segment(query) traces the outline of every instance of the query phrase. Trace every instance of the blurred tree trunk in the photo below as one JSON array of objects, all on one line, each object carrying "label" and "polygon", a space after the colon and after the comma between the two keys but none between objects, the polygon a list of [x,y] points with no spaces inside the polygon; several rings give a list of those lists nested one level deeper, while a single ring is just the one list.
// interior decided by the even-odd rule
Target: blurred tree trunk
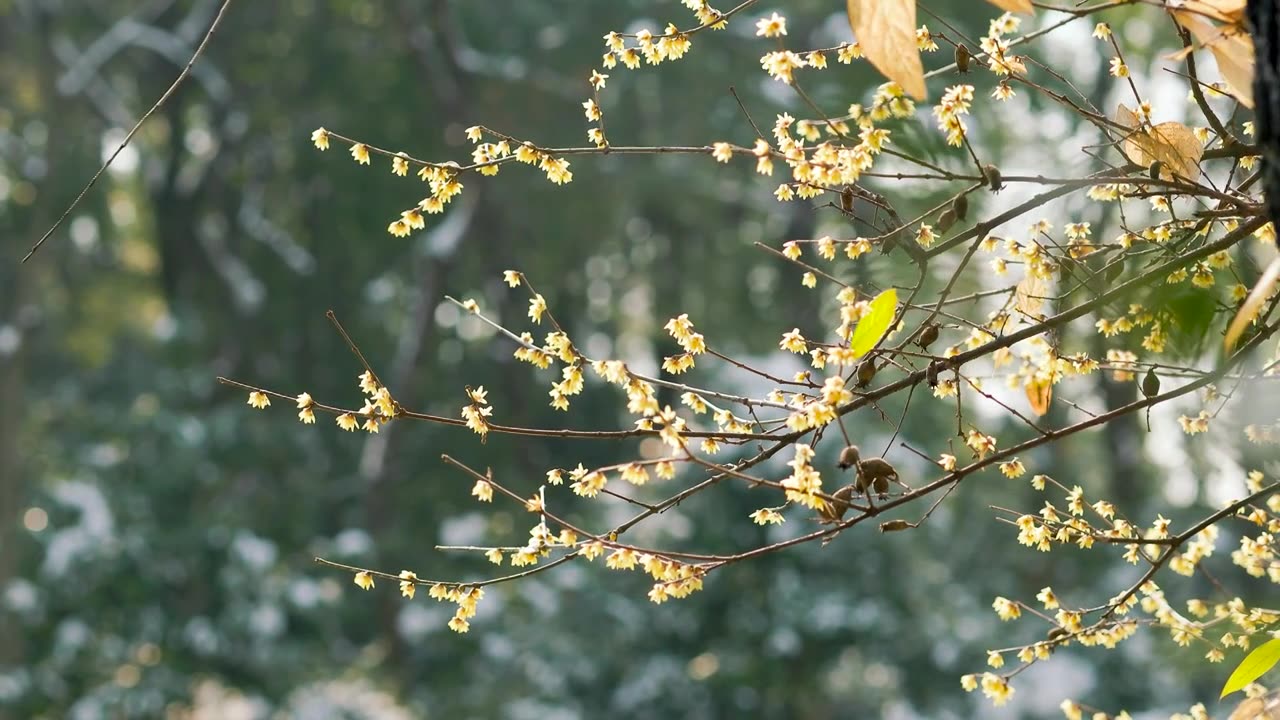
[{"label": "blurred tree trunk", "polygon": [[1263,158],[1262,181],[1269,215],[1273,221],[1280,216],[1280,128],[1276,127],[1280,119],[1280,11],[1275,0],[1249,0],[1247,7],[1250,30],[1254,41],[1256,62],[1254,88],[1256,137]]}]

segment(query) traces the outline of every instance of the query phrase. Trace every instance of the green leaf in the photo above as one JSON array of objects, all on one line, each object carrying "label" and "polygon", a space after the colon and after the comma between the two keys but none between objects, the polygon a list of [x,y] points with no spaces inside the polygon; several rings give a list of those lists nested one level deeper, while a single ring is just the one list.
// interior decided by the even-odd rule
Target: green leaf
[{"label": "green leaf", "polygon": [[892,323],[896,312],[897,300],[896,290],[889,289],[882,292],[871,301],[869,310],[859,321],[851,337],[850,346],[855,358],[860,358],[873,349],[885,335]]},{"label": "green leaf", "polygon": [[1221,693],[1220,698],[1242,689],[1273,668],[1280,659],[1280,639],[1272,639],[1252,650],[1241,662],[1233,672],[1227,681]]}]

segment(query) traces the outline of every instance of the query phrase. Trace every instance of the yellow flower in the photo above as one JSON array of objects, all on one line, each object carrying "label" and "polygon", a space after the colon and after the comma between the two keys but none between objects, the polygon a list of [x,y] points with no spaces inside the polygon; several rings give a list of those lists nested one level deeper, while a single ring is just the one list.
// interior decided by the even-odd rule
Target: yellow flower
[{"label": "yellow flower", "polygon": [[402,570],[399,575],[401,579],[400,586],[400,590],[403,596],[412,599],[415,595],[418,578],[414,572],[406,570]]},{"label": "yellow flower", "polygon": [[540,324],[542,316],[547,311],[547,305],[545,300],[541,294],[537,294],[530,302],[528,314],[529,318],[536,324]]},{"label": "yellow flower", "polygon": [[486,552],[486,558],[492,563],[496,565],[501,565],[503,560],[503,552],[497,548],[493,548]]},{"label": "yellow flower", "polygon": [[491,502],[493,495],[493,485],[485,480],[478,480],[472,489],[471,494],[476,497],[482,502]]},{"label": "yellow flower", "polygon": [[402,218],[401,218],[394,221],[388,225],[387,230],[388,233],[396,237],[405,237],[409,235],[411,231],[409,224]]},{"label": "yellow flower", "polygon": [[984,673],[981,681],[982,691],[996,706],[1000,706],[1006,703],[1013,694],[1014,690],[1004,678],[991,673]]},{"label": "yellow flower", "polygon": [[365,590],[371,590],[374,586],[374,579],[371,573],[367,571],[359,571],[354,578],[354,583],[358,586]]},{"label": "yellow flower", "polygon": [[1009,478],[1015,478],[1019,477],[1025,473],[1025,468],[1022,462],[1016,458],[1015,459],[1002,463],[999,466],[1002,473]]},{"label": "yellow flower", "polygon": [[1118,57],[1115,57],[1110,60],[1110,74],[1118,78],[1125,78],[1129,76],[1129,69],[1122,59]]},{"label": "yellow flower", "polygon": [[469,623],[465,618],[455,615],[448,623],[448,627],[455,632],[460,633],[465,633],[469,631]]},{"label": "yellow flower", "polygon": [[755,36],[764,37],[775,37],[784,36],[787,34],[785,18],[775,12],[768,18],[762,18],[756,22],[757,31]]},{"label": "yellow flower", "polygon": [[270,406],[270,399],[265,393],[258,391],[254,391],[249,394],[247,404],[258,409],[264,409]]},{"label": "yellow flower", "polygon": [[992,606],[999,618],[1003,621],[1008,621],[1016,619],[1021,616],[1021,609],[1019,605],[1003,597],[998,597],[993,601]]},{"label": "yellow flower", "polygon": [[1059,602],[1051,588],[1046,585],[1037,595],[1037,600],[1041,601],[1044,605],[1045,609],[1050,610],[1059,608]]},{"label": "yellow flower", "polygon": [[356,419],[351,413],[343,413],[336,418],[336,424],[342,429],[348,431],[354,431],[358,424]]},{"label": "yellow flower", "polygon": [[402,151],[392,158],[392,173],[399,176],[406,176],[408,171],[408,166],[407,157]]},{"label": "yellow flower", "polygon": [[724,163],[728,163],[732,157],[733,153],[732,146],[726,142],[718,142],[713,144],[712,155],[717,162]]},{"label": "yellow flower", "polygon": [[325,128],[321,127],[312,132],[311,138],[316,148],[322,151],[329,149],[329,133]]},{"label": "yellow flower", "polygon": [[370,163],[370,157],[368,147],[362,143],[356,143],[351,147],[350,151],[353,158],[358,164],[369,165]]},{"label": "yellow flower", "polygon": [[758,525],[779,524],[785,523],[785,518],[775,510],[771,508],[762,508],[751,513],[749,517]]},{"label": "yellow flower", "polygon": [[802,277],[802,285],[808,288],[815,288],[818,280],[813,272],[805,272]]},{"label": "yellow flower", "polygon": [[478,143],[483,137],[483,129],[479,126],[472,126],[466,129],[466,138],[473,143]]},{"label": "yellow flower", "polygon": [[793,353],[807,353],[807,345],[806,341],[800,332],[799,328],[793,328],[793,330],[784,334],[779,344],[780,349],[786,350]]}]

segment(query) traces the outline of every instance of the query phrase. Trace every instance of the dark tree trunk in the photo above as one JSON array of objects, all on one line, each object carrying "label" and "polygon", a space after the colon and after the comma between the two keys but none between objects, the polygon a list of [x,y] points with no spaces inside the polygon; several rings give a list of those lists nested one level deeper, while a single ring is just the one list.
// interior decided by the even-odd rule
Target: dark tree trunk
[{"label": "dark tree trunk", "polygon": [[1262,183],[1269,217],[1274,221],[1280,216],[1280,129],[1277,125],[1280,121],[1280,8],[1275,0],[1248,0],[1247,13],[1256,54],[1256,65],[1254,82],[1255,118],[1256,137],[1262,157]]}]

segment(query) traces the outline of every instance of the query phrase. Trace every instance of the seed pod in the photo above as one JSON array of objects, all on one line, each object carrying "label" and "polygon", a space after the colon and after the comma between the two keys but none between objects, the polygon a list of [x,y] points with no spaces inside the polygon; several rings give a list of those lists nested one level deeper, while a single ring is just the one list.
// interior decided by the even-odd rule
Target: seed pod
[{"label": "seed pod", "polygon": [[883,497],[888,494],[889,486],[889,478],[885,476],[876,476],[873,481],[873,487],[878,496]]},{"label": "seed pod", "polygon": [[828,502],[818,511],[823,522],[831,523],[838,522],[847,512],[850,506],[849,501],[854,493],[854,485],[850,484],[843,487],[833,493],[834,502]]},{"label": "seed pod", "polygon": [[879,530],[886,533],[900,531],[908,529],[915,528],[915,524],[905,520],[899,519],[895,519],[884,522],[879,525]]},{"label": "seed pod", "polygon": [[954,60],[959,73],[968,73],[972,54],[962,42],[955,47]]},{"label": "seed pod", "polygon": [[846,187],[840,194],[840,205],[842,212],[849,213],[853,211],[854,201],[854,193],[852,187]]},{"label": "seed pod", "polygon": [[858,464],[859,479],[864,491],[867,486],[871,486],[879,494],[887,493],[890,480],[898,480],[898,473],[892,464],[882,458],[877,457],[863,460]]},{"label": "seed pod", "polygon": [[844,471],[858,464],[860,459],[859,448],[854,445],[849,445],[844,448],[839,456],[838,467]]},{"label": "seed pod", "polygon": [[867,386],[874,378],[877,370],[873,358],[868,358],[859,365],[857,371],[857,387],[861,388]]},{"label": "seed pod", "polygon": [[923,349],[927,349],[929,345],[936,341],[939,335],[939,325],[930,322],[921,333],[916,343]]},{"label": "seed pod", "polygon": [[1154,371],[1153,366],[1144,377],[1141,384],[1141,390],[1145,398],[1150,398],[1159,394],[1161,382],[1159,378]]},{"label": "seed pod", "polygon": [[1164,163],[1160,160],[1156,160],[1148,167],[1148,175],[1152,180],[1156,180],[1160,179],[1162,170],[1164,169]]},{"label": "seed pod", "polygon": [[955,197],[952,203],[952,208],[955,213],[957,218],[962,221],[966,219],[968,210],[968,205],[967,194],[961,193]]},{"label": "seed pod", "polygon": [[944,234],[953,226],[957,219],[957,214],[950,206],[940,214],[937,223],[937,230],[940,234]]},{"label": "seed pod", "polygon": [[992,164],[989,164],[984,167],[984,178],[990,190],[994,193],[999,192],[1003,186],[1002,176],[1000,170]]},{"label": "seed pod", "polygon": [[1053,641],[1061,639],[1070,635],[1069,631],[1061,627],[1055,627],[1048,630],[1047,636],[1050,641]]},{"label": "seed pod", "polygon": [[939,383],[939,375],[942,365],[941,361],[933,361],[928,366],[926,370],[926,381],[930,388],[936,388]]},{"label": "seed pod", "polygon": [[1125,268],[1125,264],[1123,260],[1116,261],[1108,268],[1104,277],[1107,282],[1111,283],[1118,279],[1123,273]]}]

